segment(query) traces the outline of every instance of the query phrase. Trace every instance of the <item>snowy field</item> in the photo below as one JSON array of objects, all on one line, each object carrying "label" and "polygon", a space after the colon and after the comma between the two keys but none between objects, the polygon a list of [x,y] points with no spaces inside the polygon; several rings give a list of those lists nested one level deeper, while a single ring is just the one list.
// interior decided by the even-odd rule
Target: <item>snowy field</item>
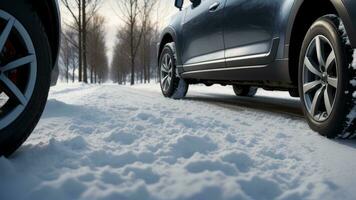
[{"label": "snowy field", "polygon": [[289,97],[287,93],[259,91],[257,97],[250,99],[234,97],[231,87],[208,87],[192,86],[187,99],[177,101],[163,98],[157,85],[126,86],[108,85],[101,86],[69,85],[61,84],[52,88],[45,112],[37,128],[22,148],[9,159],[0,158],[0,199],[69,200],[85,199],[140,200],[201,200],[286,199],[290,200],[305,199],[356,199],[356,141],[328,140],[311,131],[300,114],[299,101]]}]

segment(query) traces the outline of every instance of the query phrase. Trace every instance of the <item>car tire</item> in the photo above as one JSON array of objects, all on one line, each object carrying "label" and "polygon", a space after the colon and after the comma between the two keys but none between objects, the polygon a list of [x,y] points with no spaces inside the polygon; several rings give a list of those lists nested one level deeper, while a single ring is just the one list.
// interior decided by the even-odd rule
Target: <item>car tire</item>
[{"label": "car tire", "polygon": [[341,20],[336,15],[329,15],[319,18],[311,27],[307,33],[302,46],[299,63],[299,90],[304,114],[308,123],[313,130],[329,138],[349,138],[355,136],[355,114],[351,114],[356,112],[354,93],[356,88],[351,83],[356,77],[355,69],[352,65],[353,57],[352,59],[353,51],[349,44],[348,39]]},{"label": "car tire", "polygon": [[176,56],[175,43],[173,42],[165,45],[160,56],[159,65],[159,77],[162,94],[166,97],[174,99],[181,99],[185,97],[187,93],[189,86],[189,84],[177,74]]},{"label": "car tire", "polygon": [[233,89],[236,96],[245,97],[252,97],[256,95],[258,89],[257,87],[245,86],[233,85]]},{"label": "car tire", "polygon": [[[17,55],[7,56],[7,50],[1,49],[1,53],[0,62],[4,61],[20,54],[30,54],[32,60],[25,64],[21,64],[15,72],[1,72],[16,86],[11,89],[7,88],[5,83],[1,82],[2,91],[7,91],[11,94],[17,88],[23,93],[23,101],[13,100],[11,96],[5,105],[7,108],[1,107],[1,111],[8,110],[9,115],[1,115],[0,122],[4,127],[0,127],[0,155],[9,156],[21,146],[30,135],[37,124],[44,109],[46,103],[50,85],[51,69],[52,63],[50,45],[44,27],[34,9],[30,4],[25,1],[15,1],[10,3],[7,1],[0,1],[0,11],[3,18],[0,17],[0,36],[5,33],[6,27],[10,27],[9,38],[6,39],[6,45],[10,45],[14,49]],[[23,41],[24,45],[21,45],[15,41]],[[18,116],[13,118],[11,122],[9,116]],[[10,22],[14,22],[12,28]],[[1,65],[2,69],[3,71],[5,66]],[[14,112],[10,110],[14,106]],[[18,98],[20,93],[16,93]],[[20,113],[16,111],[22,110]],[[15,111],[17,115],[13,115]]]}]

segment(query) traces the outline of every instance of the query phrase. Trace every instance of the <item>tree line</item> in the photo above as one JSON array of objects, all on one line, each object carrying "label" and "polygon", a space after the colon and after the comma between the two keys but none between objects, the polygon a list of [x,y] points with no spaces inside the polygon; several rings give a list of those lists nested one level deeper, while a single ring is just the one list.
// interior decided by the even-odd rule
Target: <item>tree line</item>
[{"label": "tree line", "polygon": [[72,20],[65,23],[62,33],[62,40],[60,57],[61,77],[64,81],[91,83],[102,83],[110,79],[117,84],[123,84],[148,83],[152,80],[157,80],[157,44],[159,36],[159,20],[164,13],[160,0],[115,0],[114,9],[117,17],[121,23],[116,34],[116,39],[110,64],[107,55],[105,19],[97,13],[103,0],[61,0],[62,5],[68,12]]}]

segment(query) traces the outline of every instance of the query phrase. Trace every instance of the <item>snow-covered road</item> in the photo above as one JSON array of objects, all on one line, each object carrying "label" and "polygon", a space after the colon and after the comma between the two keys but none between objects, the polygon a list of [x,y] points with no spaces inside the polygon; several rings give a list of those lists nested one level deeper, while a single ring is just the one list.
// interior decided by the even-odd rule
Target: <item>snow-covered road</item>
[{"label": "snow-covered road", "polygon": [[259,91],[258,96],[250,100],[233,96],[232,89],[228,87],[192,87],[186,100],[177,101],[163,98],[157,85],[144,85],[132,87],[115,85],[93,86],[60,84],[52,89],[46,110],[37,128],[23,147],[9,159],[0,158],[0,199],[66,199],[105,199],[122,200],[126,199],[145,200],[155,199],[164,200],[275,199],[356,199],[356,141],[328,140],[311,131],[301,116],[299,100],[288,97],[287,93]]}]

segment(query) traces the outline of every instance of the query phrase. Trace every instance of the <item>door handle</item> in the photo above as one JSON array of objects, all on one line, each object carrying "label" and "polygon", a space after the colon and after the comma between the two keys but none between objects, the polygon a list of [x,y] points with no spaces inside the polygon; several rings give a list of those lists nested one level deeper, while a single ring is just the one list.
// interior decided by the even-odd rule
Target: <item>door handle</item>
[{"label": "door handle", "polygon": [[209,11],[212,12],[216,11],[220,4],[220,2],[216,2],[214,3],[209,7]]}]

